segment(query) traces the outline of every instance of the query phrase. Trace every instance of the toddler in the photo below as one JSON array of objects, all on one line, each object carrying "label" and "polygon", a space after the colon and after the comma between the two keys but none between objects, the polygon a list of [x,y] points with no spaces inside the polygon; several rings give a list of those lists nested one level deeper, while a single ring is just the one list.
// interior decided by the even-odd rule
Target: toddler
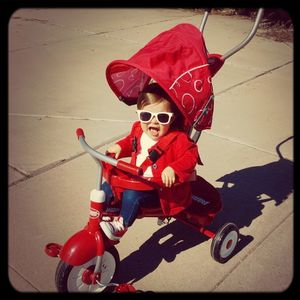
[{"label": "toddler", "polygon": [[[139,121],[134,123],[131,131],[129,135],[115,144],[108,148],[107,152],[115,154],[115,159],[131,156],[131,163],[137,166],[142,166],[156,144],[159,145],[159,141],[164,138],[165,139],[172,134],[168,148],[152,165],[146,166],[143,176],[148,180],[162,184],[162,188],[145,191],[127,189],[123,191],[120,215],[112,221],[103,221],[99,224],[107,236],[112,240],[119,240],[136,219],[140,207],[161,207],[165,215],[171,216],[177,214],[188,206],[191,201],[191,192],[189,179],[194,172],[196,164],[200,162],[197,145],[191,140],[183,130],[183,117],[166,92],[156,83],[150,83],[143,91],[140,95],[137,102],[137,113]],[[104,181],[103,188],[106,194],[106,201],[110,202],[113,196],[112,191],[108,183]],[[181,183],[174,186],[175,182]]]}]

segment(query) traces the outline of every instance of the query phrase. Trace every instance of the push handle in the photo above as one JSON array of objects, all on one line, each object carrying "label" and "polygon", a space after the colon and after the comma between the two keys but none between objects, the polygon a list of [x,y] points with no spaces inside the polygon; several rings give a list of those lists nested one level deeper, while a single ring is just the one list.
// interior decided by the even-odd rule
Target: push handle
[{"label": "push handle", "polygon": [[[224,61],[231,56],[247,45],[251,40],[255,34],[258,28],[260,22],[263,15],[264,9],[259,7],[258,11],[254,24],[250,32],[242,42],[228,51],[223,55],[221,56],[221,60]],[[207,21],[209,13],[211,12],[211,8],[206,8],[200,24],[199,30],[203,33],[205,25]]]},{"label": "push handle", "polygon": [[246,46],[251,40],[255,34],[258,28],[260,22],[263,15],[264,10],[263,8],[259,8],[254,24],[250,32],[244,40],[239,44],[230,50],[225,53],[221,58],[221,59],[225,61],[228,58],[237,52],[242,48]]},{"label": "push handle", "polygon": [[210,8],[206,8],[202,19],[201,22],[199,29],[199,30],[203,33],[206,22],[207,22],[208,16],[212,9]]}]

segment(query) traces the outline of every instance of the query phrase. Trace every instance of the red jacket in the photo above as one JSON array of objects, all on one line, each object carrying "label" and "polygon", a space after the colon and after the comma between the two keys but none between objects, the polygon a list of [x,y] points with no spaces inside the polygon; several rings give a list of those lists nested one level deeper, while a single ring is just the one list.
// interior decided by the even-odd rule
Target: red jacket
[{"label": "red jacket", "polygon": [[[184,132],[177,131],[177,136],[169,146],[166,152],[162,155],[159,158],[156,162],[156,166],[152,168],[153,177],[147,179],[158,183],[163,187],[159,190],[161,206],[165,215],[175,215],[191,204],[191,188],[189,180],[195,169],[197,163],[201,163],[199,157],[197,145],[192,141],[188,137]],[[143,132],[140,125],[140,122],[135,122],[129,135],[116,143],[122,148],[119,158],[131,156],[131,163],[135,165],[137,156],[141,149],[140,143],[140,139]],[[179,182],[180,184],[167,188],[163,186],[161,178],[161,172],[168,166],[173,168],[177,176],[176,182]],[[132,143],[135,137],[136,138],[137,152],[133,151]],[[155,148],[155,145],[148,150]]]}]

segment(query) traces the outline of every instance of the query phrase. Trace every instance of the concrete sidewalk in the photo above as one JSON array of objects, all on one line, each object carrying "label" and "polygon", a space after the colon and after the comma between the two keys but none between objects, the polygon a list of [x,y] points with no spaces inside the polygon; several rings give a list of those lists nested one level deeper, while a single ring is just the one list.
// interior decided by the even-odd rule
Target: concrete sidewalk
[{"label": "concrete sidewalk", "polygon": [[[9,25],[9,183],[8,194],[9,216],[8,273],[11,284],[18,291],[55,292],[54,276],[58,260],[49,258],[44,252],[44,246],[50,242],[62,243],[87,223],[89,210],[89,193],[96,185],[96,165],[88,155],[84,154],[75,134],[76,127],[85,129],[87,143],[103,151],[112,143],[128,132],[135,117],[134,107],[127,107],[118,101],[106,82],[104,69],[113,59],[127,59],[159,33],[181,23],[189,23],[199,26],[203,16],[190,10],[176,9],[20,9],[12,15]],[[228,60],[214,79],[215,109],[212,129],[203,133],[198,144],[204,166],[198,166],[198,173],[217,187],[223,198],[224,208],[209,228],[215,231],[226,222],[233,222],[240,228],[241,240],[238,253],[225,264],[218,264],[210,255],[210,240],[175,221],[160,228],[153,217],[137,220],[117,247],[121,260],[118,282],[133,282],[137,289],[158,292],[281,292],[288,288],[293,278],[293,142],[293,44],[277,42],[256,36],[247,46]],[[253,25],[251,21],[234,17],[210,15],[204,33],[209,53],[223,53],[242,41]]]}]

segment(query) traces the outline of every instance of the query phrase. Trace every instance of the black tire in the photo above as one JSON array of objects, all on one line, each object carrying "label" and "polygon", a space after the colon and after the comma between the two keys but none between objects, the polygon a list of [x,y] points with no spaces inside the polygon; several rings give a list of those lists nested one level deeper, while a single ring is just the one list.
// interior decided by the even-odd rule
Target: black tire
[{"label": "black tire", "polygon": [[[66,293],[71,292],[109,292],[113,287],[102,287],[97,284],[91,285],[84,284],[81,280],[79,282],[77,278],[80,278],[83,271],[90,267],[95,266],[96,258],[97,257],[93,257],[90,261],[80,266],[73,266],[66,263],[60,260],[57,267],[55,277],[55,282],[58,292]],[[119,254],[116,248],[113,246],[104,252],[102,266],[101,275],[101,283],[106,284],[111,282],[115,276],[118,267],[120,262]]]},{"label": "black tire", "polygon": [[239,230],[237,226],[233,223],[226,223],[219,229],[212,241],[211,248],[211,255],[216,261],[220,263],[224,263],[228,261],[233,255],[237,245],[239,238]]}]

